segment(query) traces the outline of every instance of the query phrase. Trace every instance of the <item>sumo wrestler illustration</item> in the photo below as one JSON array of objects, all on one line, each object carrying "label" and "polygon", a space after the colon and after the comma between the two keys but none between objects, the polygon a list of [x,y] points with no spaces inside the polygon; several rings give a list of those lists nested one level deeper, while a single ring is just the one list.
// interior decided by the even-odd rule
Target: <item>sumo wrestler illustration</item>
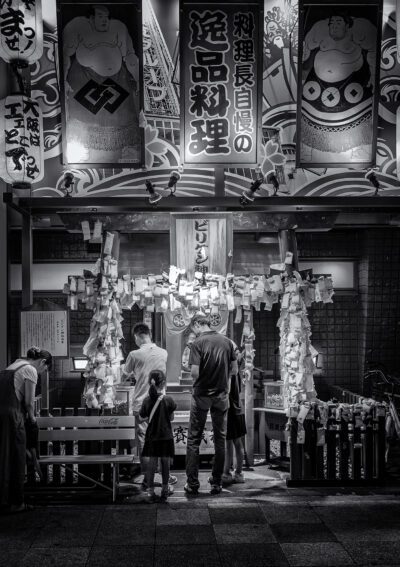
[{"label": "sumo wrestler illustration", "polygon": [[329,17],[317,21],[307,30],[307,16],[305,20],[302,65],[301,134],[301,163],[314,162],[361,162],[369,160],[372,137],[372,124],[373,90],[375,79],[377,28],[368,18],[355,17],[345,12],[332,12]]},{"label": "sumo wrestler illustration", "polygon": [[[120,20],[112,17],[107,4],[92,5],[84,16],[79,15],[71,19],[63,29],[63,53],[65,96],[67,120],[67,151],[68,161],[85,161],[94,163],[107,162],[138,162],[140,157],[139,112],[139,62],[127,26]],[[76,154],[71,158],[68,153]]]}]

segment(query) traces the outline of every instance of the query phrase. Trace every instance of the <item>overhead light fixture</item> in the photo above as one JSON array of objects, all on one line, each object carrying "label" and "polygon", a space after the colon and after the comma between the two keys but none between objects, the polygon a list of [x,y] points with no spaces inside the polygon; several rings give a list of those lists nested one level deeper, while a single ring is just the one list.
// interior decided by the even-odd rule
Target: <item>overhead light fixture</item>
[{"label": "overhead light fixture", "polygon": [[253,202],[255,198],[255,193],[259,190],[261,186],[265,181],[264,176],[259,174],[257,178],[252,182],[250,186],[247,190],[243,191],[239,201],[242,206],[245,206]]},{"label": "overhead light fixture", "polygon": [[274,173],[270,173],[267,178],[267,183],[272,185],[274,190],[273,196],[276,196],[278,190],[280,185],[275,173],[273,172]]},{"label": "overhead light fixture", "polygon": [[151,205],[155,205],[163,198],[160,194],[155,191],[155,187],[153,183],[152,182],[147,180],[146,182],[145,180],[146,190],[149,194],[149,202]]},{"label": "overhead light fixture", "polygon": [[64,197],[71,197],[74,188],[75,180],[73,173],[70,171],[66,171],[64,174],[64,181],[62,187],[64,191]]},{"label": "overhead light fixture", "polygon": [[170,190],[170,195],[168,196],[173,196],[176,191],[176,186],[177,182],[181,179],[181,174],[177,171],[172,171],[166,188]]},{"label": "overhead light fixture", "polygon": [[379,194],[379,190],[381,187],[380,183],[378,179],[374,170],[370,168],[365,175],[365,179],[367,179],[375,188],[374,196],[376,196]]}]

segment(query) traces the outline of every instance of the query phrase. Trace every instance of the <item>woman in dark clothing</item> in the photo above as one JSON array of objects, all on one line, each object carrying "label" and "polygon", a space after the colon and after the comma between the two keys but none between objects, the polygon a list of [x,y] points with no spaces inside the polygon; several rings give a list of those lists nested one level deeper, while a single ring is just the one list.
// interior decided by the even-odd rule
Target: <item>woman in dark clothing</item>
[{"label": "woman in dark clothing", "polygon": [[149,457],[147,476],[148,493],[150,501],[155,501],[154,486],[154,477],[157,467],[159,458],[161,463],[162,485],[161,497],[164,501],[174,490],[168,485],[170,465],[170,460],[174,455],[174,443],[171,424],[173,417],[173,413],[176,408],[176,404],[172,398],[165,395],[166,377],[164,373],[160,370],[155,370],[149,373],[149,395],[144,399],[139,414],[142,419],[148,418],[148,422],[142,456]]},{"label": "woman in dark clothing", "polygon": [[36,418],[34,414],[34,402],[36,385],[38,378],[38,374],[51,367],[52,357],[50,353],[35,347],[28,350],[26,360],[18,359],[5,370],[0,373],[0,507],[9,507],[11,512],[22,512],[29,509],[24,502],[24,489],[26,453],[26,435],[24,423],[26,418],[32,424],[36,423]]}]

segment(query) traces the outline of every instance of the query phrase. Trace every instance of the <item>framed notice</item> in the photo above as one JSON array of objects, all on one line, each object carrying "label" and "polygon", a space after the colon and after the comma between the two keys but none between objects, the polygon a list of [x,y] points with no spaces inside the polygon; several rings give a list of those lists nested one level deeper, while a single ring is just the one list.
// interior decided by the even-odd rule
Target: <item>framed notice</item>
[{"label": "framed notice", "polygon": [[21,311],[20,331],[21,335],[21,347],[20,352],[21,356],[25,357],[28,350],[33,346],[49,351],[53,357],[66,358],[69,356],[69,336],[68,311],[63,311]]},{"label": "framed notice", "polygon": [[63,127],[63,163],[73,166],[112,167],[140,167],[144,162],[144,131],[139,124],[139,114],[143,105],[142,88],[142,33],[141,0],[102,1],[94,3],[85,1],[77,2],[58,0],[59,60],[60,66]]},{"label": "framed notice", "polygon": [[299,27],[299,55],[296,162],[298,167],[368,167],[375,164],[377,120],[379,96],[379,72],[382,12],[382,0],[373,0],[339,3],[328,0],[304,0],[300,2]]},{"label": "framed notice", "polygon": [[231,166],[254,166],[259,163],[262,120],[262,67],[263,1],[237,2],[193,2],[189,0],[181,0],[180,32],[181,120],[181,159],[187,165],[206,166],[220,165]]}]

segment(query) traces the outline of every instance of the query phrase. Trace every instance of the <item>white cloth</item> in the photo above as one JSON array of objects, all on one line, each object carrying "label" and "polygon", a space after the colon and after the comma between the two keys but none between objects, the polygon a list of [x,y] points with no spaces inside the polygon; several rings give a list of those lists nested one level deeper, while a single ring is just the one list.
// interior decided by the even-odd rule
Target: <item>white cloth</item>
[{"label": "white cloth", "polygon": [[[23,402],[25,398],[25,381],[29,380],[36,385],[38,380],[38,375],[36,370],[31,364],[26,364],[15,371],[14,376],[14,383],[15,391],[17,398],[20,402]],[[7,370],[13,370],[19,367],[23,361],[22,359],[17,359],[16,361],[7,367]]]},{"label": "white cloth", "polygon": [[156,370],[160,370],[166,373],[166,366],[168,354],[166,350],[159,347],[153,343],[145,343],[137,350],[130,352],[127,358],[124,370],[125,376],[133,373],[136,383],[133,398],[133,411],[135,412],[140,410],[143,400],[148,394],[149,387],[148,378],[151,371]]}]

